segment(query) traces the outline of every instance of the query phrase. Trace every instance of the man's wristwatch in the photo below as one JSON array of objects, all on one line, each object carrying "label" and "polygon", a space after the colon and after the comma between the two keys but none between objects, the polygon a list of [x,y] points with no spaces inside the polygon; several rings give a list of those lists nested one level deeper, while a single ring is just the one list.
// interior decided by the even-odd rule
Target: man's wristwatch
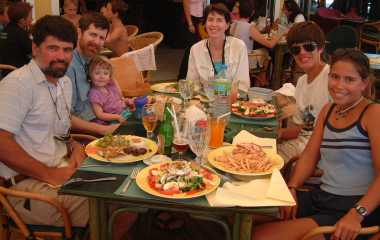
[{"label": "man's wristwatch", "polygon": [[354,208],[355,208],[356,212],[364,218],[365,217],[368,215],[368,210],[364,207],[358,204],[356,204]]}]

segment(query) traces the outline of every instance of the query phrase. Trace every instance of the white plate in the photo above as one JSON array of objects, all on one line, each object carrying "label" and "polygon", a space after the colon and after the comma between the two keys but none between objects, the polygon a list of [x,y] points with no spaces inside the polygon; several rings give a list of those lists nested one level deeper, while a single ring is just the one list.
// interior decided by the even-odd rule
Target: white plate
[{"label": "white plate", "polygon": [[165,155],[155,155],[151,157],[143,160],[143,162],[147,165],[151,165],[159,163],[166,161],[171,161],[171,158]]}]

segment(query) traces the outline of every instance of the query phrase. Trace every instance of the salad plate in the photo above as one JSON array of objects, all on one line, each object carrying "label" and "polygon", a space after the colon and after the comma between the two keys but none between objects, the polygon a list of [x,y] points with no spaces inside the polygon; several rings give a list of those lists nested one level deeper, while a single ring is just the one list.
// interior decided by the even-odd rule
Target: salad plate
[{"label": "salad plate", "polygon": [[208,169],[199,165],[194,162],[182,161],[172,161],[170,162],[165,162],[149,166],[140,171],[136,178],[136,182],[139,188],[152,195],[164,198],[177,199],[186,199],[198,197],[205,195],[215,190],[220,185],[220,177],[216,174]]}]

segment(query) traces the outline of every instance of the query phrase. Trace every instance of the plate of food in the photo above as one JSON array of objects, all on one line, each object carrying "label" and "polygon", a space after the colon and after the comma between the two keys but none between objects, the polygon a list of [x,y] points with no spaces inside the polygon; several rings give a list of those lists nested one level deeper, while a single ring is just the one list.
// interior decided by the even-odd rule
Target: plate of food
[{"label": "plate of food", "polygon": [[178,88],[178,84],[175,82],[172,82],[168,83],[158,83],[151,86],[151,90],[158,92],[165,93],[170,93],[174,94],[179,93]]},{"label": "plate of food", "polygon": [[261,120],[271,119],[275,117],[276,115],[276,109],[274,105],[266,102],[264,100],[260,99],[251,99],[253,100],[245,101],[238,101],[232,104],[231,107],[231,111],[233,114],[243,118]]},{"label": "plate of food", "polygon": [[199,166],[197,163],[189,161],[173,161],[169,162],[165,162],[149,166],[140,171],[136,178],[136,182],[140,189],[152,195],[165,198],[176,199],[186,199],[198,197],[205,195],[215,190],[220,185],[220,177],[209,169]]},{"label": "plate of food", "polygon": [[264,149],[260,146],[256,144],[252,143],[240,143],[240,144],[221,147],[216,149],[212,151],[208,154],[208,160],[211,165],[218,169],[231,174],[243,176],[255,176],[271,174],[274,168],[280,169],[284,166],[284,162],[281,156],[270,150]]},{"label": "plate of food", "polygon": [[157,151],[158,147],[154,141],[144,138],[136,136],[130,135],[107,135],[102,138],[93,141],[86,146],[85,151],[88,156],[96,160],[105,162],[120,163],[127,163],[134,162],[142,160],[149,158],[154,155]]}]

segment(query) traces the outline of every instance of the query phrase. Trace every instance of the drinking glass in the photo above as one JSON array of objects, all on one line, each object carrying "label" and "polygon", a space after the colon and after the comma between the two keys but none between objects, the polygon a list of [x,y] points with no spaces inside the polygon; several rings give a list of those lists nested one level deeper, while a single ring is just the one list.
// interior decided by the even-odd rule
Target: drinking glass
[{"label": "drinking glass", "polygon": [[207,149],[209,141],[210,133],[209,124],[207,120],[208,119],[202,119],[197,121],[196,120],[195,124],[191,123],[188,123],[192,125],[189,128],[189,136],[188,134],[189,144],[191,149],[196,156],[196,157],[195,161],[200,164],[203,164],[203,161],[202,161],[204,153]]},{"label": "drinking glass", "polygon": [[178,87],[180,94],[184,101],[186,105],[192,97],[193,95],[193,85],[191,81],[182,79],[178,81]]},{"label": "drinking glass", "polygon": [[158,116],[157,111],[156,105],[154,104],[145,104],[143,108],[141,113],[142,117],[143,125],[145,129],[147,132],[147,138],[152,139],[153,137],[153,132],[157,125]]},{"label": "drinking glass", "polygon": [[174,134],[174,138],[172,144],[174,145],[173,146],[178,153],[178,160],[184,160],[182,156],[184,152],[185,152],[189,149],[188,138],[187,130],[186,119],[183,113],[180,113],[177,117],[178,131],[176,130]]}]

